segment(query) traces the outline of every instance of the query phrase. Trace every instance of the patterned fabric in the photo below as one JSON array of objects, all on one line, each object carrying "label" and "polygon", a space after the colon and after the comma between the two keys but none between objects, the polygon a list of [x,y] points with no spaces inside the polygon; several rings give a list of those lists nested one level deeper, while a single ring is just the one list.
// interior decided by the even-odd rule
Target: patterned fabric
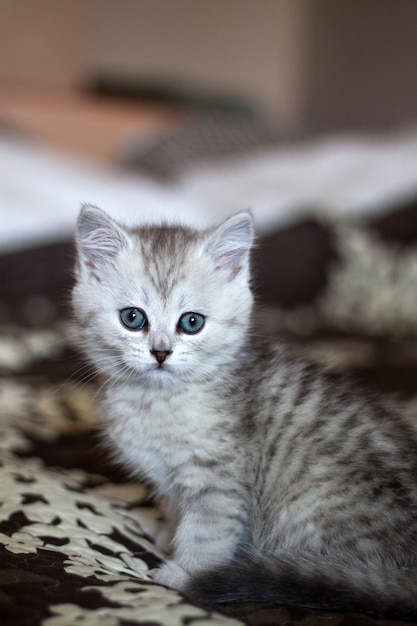
[{"label": "patterned fabric", "polygon": [[[115,464],[100,441],[96,399],[99,383],[70,346],[67,302],[70,250],[69,245],[22,253],[25,260],[0,258],[0,269],[7,280],[0,281],[0,626],[48,626],[89,625],[112,626],[199,624],[305,625],[392,624],[396,622],[365,617],[312,611],[302,608],[243,604],[216,608],[201,605],[153,582],[153,571],[164,558],[155,545],[154,536],[162,514],[151,500],[147,486],[132,480]],[[320,255],[321,277],[308,297],[295,298],[296,306],[280,305],[278,286],[265,317],[263,332],[292,334],[298,340],[300,352],[334,370],[348,372],[402,404],[413,423],[417,423],[417,346],[416,283],[417,251],[412,243],[403,249],[380,239],[371,230],[345,224],[327,225],[308,230],[314,236],[323,227],[332,252]],[[278,247],[276,263],[282,266]]]},{"label": "patterned fabric", "polygon": [[71,359],[65,352],[65,340],[58,332],[20,332],[14,336],[0,336],[0,367],[3,375],[0,381],[0,456],[0,624],[41,624],[56,626],[80,623],[112,625],[154,623],[179,624],[233,624],[233,620],[188,602],[179,594],[152,583],[152,571],[163,559],[153,542],[159,511],[149,503],[147,487],[133,483],[113,469],[111,461],[101,452],[96,423],[95,386],[64,379],[61,385],[52,385],[43,378],[31,375],[40,359],[50,356],[52,371],[55,359]]},{"label": "patterned fabric", "polygon": [[276,329],[310,334],[319,330],[343,332],[375,337],[388,337],[395,339],[417,336],[417,245],[404,250],[397,246],[387,244],[379,239],[372,231],[347,223],[340,222],[326,227],[331,238],[335,254],[329,259],[324,271],[322,288],[316,292],[314,299],[290,308],[272,300]]}]

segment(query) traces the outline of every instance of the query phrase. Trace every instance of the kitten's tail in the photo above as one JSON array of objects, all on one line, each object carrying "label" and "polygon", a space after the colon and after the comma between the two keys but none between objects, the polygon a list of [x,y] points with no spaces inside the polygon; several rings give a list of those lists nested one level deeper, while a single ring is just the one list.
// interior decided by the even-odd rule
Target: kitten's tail
[{"label": "kitten's tail", "polygon": [[247,556],[233,562],[195,576],[186,590],[189,595],[197,599],[211,603],[264,602],[307,607],[315,609],[362,612],[394,618],[417,621],[417,569],[390,569],[364,564],[349,565],[310,557],[284,554],[279,556]]}]

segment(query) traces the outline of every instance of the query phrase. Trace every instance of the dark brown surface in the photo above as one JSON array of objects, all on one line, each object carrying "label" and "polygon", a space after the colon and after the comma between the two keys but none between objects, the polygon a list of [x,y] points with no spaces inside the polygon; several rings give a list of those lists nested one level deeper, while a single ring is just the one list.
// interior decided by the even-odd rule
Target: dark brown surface
[{"label": "dark brown surface", "polygon": [[401,246],[415,246],[417,241],[417,200],[413,198],[399,207],[393,212],[389,211],[381,216],[378,216],[370,221],[370,229],[374,231],[381,239],[389,243]]},{"label": "dark brown surface", "polygon": [[311,303],[319,296],[326,286],[329,265],[335,257],[335,252],[330,233],[314,219],[306,219],[288,227],[260,238],[253,254],[254,286],[260,300],[265,303],[278,305],[284,308],[290,308]]},{"label": "dark brown surface", "polygon": [[19,324],[30,327],[42,327],[55,320],[61,315],[70,315],[69,306],[69,298],[74,260],[74,252],[72,242],[46,245],[26,250],[0,255],[0,324]]}]

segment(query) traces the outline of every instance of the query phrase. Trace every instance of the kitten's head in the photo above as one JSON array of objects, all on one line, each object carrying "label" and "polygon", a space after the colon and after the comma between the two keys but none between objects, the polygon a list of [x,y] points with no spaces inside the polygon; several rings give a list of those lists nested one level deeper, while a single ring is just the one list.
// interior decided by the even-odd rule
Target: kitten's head
[{"label": "kitten's head", "polygon": [[73,304],[82,344],[87,355],[99,370],[111,377],[137,384],[165,386],[210,378],[226,364],[237,358],[246,339],[251,317],[252,297],[249,286],[249,256],[253,238],[253,225],[250,213],[244,212],[236,214],[215,228],[203,231],[177,226],[145,226],[133,229],[122,226],[98,208],[87,206],[81,210],[77,225],[76,240],[78,253],[77,280],[73,293]]}]

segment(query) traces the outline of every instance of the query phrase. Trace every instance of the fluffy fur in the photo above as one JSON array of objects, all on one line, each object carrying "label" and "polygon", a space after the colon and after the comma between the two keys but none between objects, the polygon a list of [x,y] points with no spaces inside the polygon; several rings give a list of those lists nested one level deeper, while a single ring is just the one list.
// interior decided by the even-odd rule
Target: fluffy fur
[{"label": "fluffy fur", "polygon": [[[171,546],[172,558],[159,571],[156,580],[209,602],[264,601],[346,610],[360,610],[417,619],[417,444],[414,432],[393,409],[352,389],[348,383],[322,373],[316,366],[295,359],[280,343],[256,339],[252,331],[253,299],[250,288],[249,257],[254,235],[251,214],[242,212],[206,232],[170,225],[126,228],[95,207],[83,207],[77,226],[78,265],[73,301],[81,342],[86,354],[107,380],[102,406],[105,433],[116,454],[133,473],[151,481],[158,496],[166,501],[173,531]],[[121,320],[121,311],[134,309],[145,321],[141,328],[128,328]],[[185,332],[181,320],[188,313],[205,321],[197,331]]]}]

